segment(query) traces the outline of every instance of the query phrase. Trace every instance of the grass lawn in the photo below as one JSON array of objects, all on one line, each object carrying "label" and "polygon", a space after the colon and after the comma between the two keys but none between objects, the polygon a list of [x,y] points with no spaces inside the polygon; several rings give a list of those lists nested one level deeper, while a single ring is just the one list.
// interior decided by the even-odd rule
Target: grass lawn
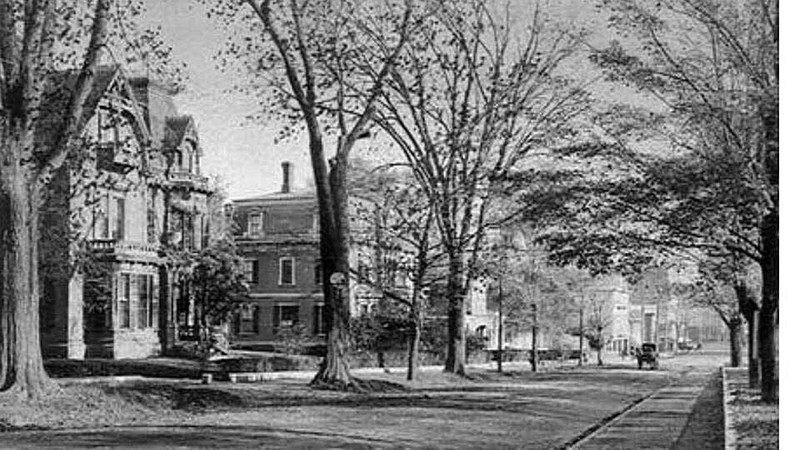
[{"label": "grass lawn", "polygon": [[[127,445],[176,445],[222,447],[350,448],[383,447],[508,448],[512,447],[557,448],[598,421],[666,383],[669,375],[661,371],[609,370],[586,369],[534,374],[520,366],[519,371],[502,374],[477,368],[467,380],[433,371],[423,372],[419,381],[405,383],[403,373],[371,375],[374,384],[384,387],[379,393],[353,394],[309,389],[305,380],[280,379],[258,384],[215,383],[208,385],[185,381],[142,380],[113,384],[67,385],[59,394],[35,403],[0,398],[0,431],[7,430],[0,439],[13,446],[19,444],[43,446],[103,446],[123,442]],[[37,432],[25,431],[25,427],[43,429]]]},{"label": "grass lawn", "polygon": [[731,422],[735,430],[737,449],[778,449],[779,430],[778,403],[772,404],[761,402],[759,389],[748,389],[748,379],[747,368],[739,368],[735,369],[726,369],[731,391],[731,400],[728,406]]}]

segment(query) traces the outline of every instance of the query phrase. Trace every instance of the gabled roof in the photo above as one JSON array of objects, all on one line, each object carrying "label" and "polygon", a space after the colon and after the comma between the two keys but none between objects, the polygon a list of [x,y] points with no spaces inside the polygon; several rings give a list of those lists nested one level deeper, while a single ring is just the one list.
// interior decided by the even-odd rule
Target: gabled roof
[{"label": "gabled roof", "polygon": [[[173,149],[178,147],[187,139],[197,142],[197,133],[195,123],[193,117],[188,115],[181,115],[179,116],[166,118],[165,127],[164,144],[167,149]],[[198,152],[201,152],[199,145]]]},{"label": "gabled roof", "polygon": [[[100,102],[115,86],[118,86],[130,101],[132,106],[131,111],[137,126],[136,127],[141,139],[146,142],[150,142],[150,131],[147,126],[143,113],[139,105],[135,94],[131,86],[127,81],[127,77],[120,65],[102,65],[97,68],[92,86],[86,101],[83,106],[83,111],[85,123],[87,123],[95,113]],[[69,83],[73,85],[77,82],[77,71],[71,71]]]},{"label": "gabled roof", "polygon": [[[131,87],[127,82],[126,77],[119,65],[102,65],[97,67],[92,85],[82,109],[82,117],[84,124],[88,123],[95,113],[100,102],[114,86],[118,86],[127,98],[131,98],[132,112],[136,125],[135,129],[144,143],[150,141],[150,133]],[[67,109],[70,97],[76,85],[78,77],[78,70],[66,70],[52,73],[47,77],[46,90],[45,96],[46,100],[42,106],[42,120],[38,121],[37,140],[41,143],[52,145],[51,140],[55,137],[52,131],[56,125],[62,123],[63,115]]]}]

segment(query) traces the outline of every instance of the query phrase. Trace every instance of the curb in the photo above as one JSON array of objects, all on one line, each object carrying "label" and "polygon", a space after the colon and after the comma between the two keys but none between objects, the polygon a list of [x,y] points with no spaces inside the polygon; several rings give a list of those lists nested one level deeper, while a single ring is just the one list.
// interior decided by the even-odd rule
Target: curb
[{"label": "curb", "polygon": [[578,448],[596,433],[600,430],[624,418],[628,413],[641,404],[653,397],[663,389],[669,387],[669,385],[663,388],[657,389],[634,400],[622,409],[603,418],[583,431],[579,435],[574,437],[562,445],[557,448],[560,450],[566,450]]},{"label": "curb", "polygon": [[722,404],[723,414],[724,436],[724,448],[727,450],[734,450],[737,448],[736,441],[736,433],[731,420],[728,406],[731,400],[728,378],[724,367],[720,367],[722,387]]}]

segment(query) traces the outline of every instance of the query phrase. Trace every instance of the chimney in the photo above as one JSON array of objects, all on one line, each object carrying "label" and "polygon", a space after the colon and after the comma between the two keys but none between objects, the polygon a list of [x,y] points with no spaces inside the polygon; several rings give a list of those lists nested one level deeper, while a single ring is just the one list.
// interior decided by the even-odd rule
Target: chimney
[{"label": "chimney", "polygon": [[282,193],[287,193],[291,192],[292,183],[293,179],[293,164],[287,161],[281,162],[283,173],[283,182],[281,190]]}]

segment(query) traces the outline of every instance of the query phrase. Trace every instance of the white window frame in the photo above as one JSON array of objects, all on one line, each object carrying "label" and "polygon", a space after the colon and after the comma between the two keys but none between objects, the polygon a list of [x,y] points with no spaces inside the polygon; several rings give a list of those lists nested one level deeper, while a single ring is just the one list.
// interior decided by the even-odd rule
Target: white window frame
[{"label": "white window frame", "polygon": [[245,269],[246,281],[249,283],[256,284],[258,280],[258,276],[257,272],[258,268],[258,258],[245,258],[244,261],[245,265]]},{"label": "white window frame", "polygon": [[[247,235],[250,237],[257,237],[261,235],[263,231],[264,222],[263,219],[263,212],[252,212],[248,214],[247,225]],[[258,229],[254,231],[253,228],[253,220],[251,219],[258,217]]]},{"label": "white window frame", "polygon": [[[296,283],[296,266],[294,257],[280,257],[278,265],[278,285],[283,286],[294,286]],[[283,277],[283,265],[285,261],[289,261],[291,265],[291,283],[285,283]]]}]

